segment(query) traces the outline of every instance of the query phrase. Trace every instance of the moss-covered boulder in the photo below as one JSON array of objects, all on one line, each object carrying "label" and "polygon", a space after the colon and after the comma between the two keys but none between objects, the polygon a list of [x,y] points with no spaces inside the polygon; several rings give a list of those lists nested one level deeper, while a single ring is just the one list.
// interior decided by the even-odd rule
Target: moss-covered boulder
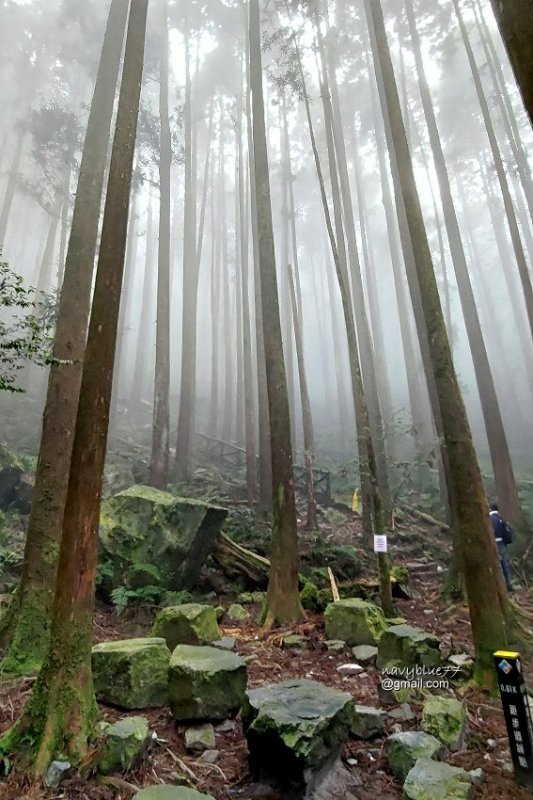
[{"label": "moss-covered boulder", "polygon": [[335,639],[344,641],[350,646],[365,644],[374,645],[379,641],[387,625],[383,612],[379,607],[367,601],[357,598],[349,598],[328,605],[325,612],[325,631],[327,639]]},{"label": "moss-covered boulder", "polygon": [[125,585],[136,588],[154,584],[163,589],[174,591],[192,588],[196,583],[205,560],[213,549],[228,510],[191,499],[183,498],[144,485],[134,485],[103,503],[100,520],[100,557],[106,564],[104,587],[108,592],[117,586]]},{"label": "moss-covered boulder", "polygon": [[140,709],[166,706],[168,699],[168,670],[170,659],[170,652],[163,638],[139,638],[126,640],[101,643],[94,646],[92,650],[92,668],[95,692],[98,700],[126,709]]},{"label": "moss-covered boulder", "polygon": [[380,709],[372,707],[356,704],[354,707],[354,719],[351,728],[351,733],[354,737],[366,740],[383,733],[385,721],[385,712]]},{"label": "moss-covered boulder", "polygon": [[178,645],[172,653],[169,669],[169,704],[174,718],[178,720],[223,720],[236,714],[240,708],[244,699],[247,682],[246,662],[236,654],[213,647],[201,646]]},{"label": "moss-covered boulder", "polygon": [[201,793],[193,789],[178,786],[162,785],[150,787],[141,790],[134,795],[133,800],[215,800],[212,796]]},{"label": "moss-covered boulder", "polygon": [[[378,668],[390,670],[396,667],[400,669],[413,666],[436,667],[440,665],[442,660],[439,640],[436,636],[421,629],[404,624],[389,626],[380,639],[378,647],[377,664]],[[402,672],[399,677],[406,677]]]},{"label": "moss-covered boulder", "polygon": [[403,789],[404,800],[468,800],[472,797],[473,788],[470,774],[464,770],[445,763],[438,762],[427,758],[420,758],[413,766],[406,778]]},{"label": "moss-covered boulder", "polygon": [[398,780],[404,781],[417,760],[422,758],[429,759],[438,758],[443,750],[441,742],[429,734],[419,731],[404,731],[388,737],[385,745],[385,749],[391,771]]},{"label": "moss-covered boulder", "polygon": [[152,636],[164,638],[170,650],[173,651],[178,644],[202,645],[221,639],[221,634],[217,622],[216,609],[212,606],[195,603],[190,603],[164,608],[157,614],[152,631]]},{"label": "moss-covered boulder", "polygon": [[115,771],[128,772],[143,753],[149,740],[149,728],[147,720],[139,715],[123,719],[111,725],[106,725],[104,731],[105,740],[99,753],[97,764],[98,771],[103,774],[108,774]]},{"label": "moss-covered boulder", "polygon": [[248,743],[251,769],[256,774],[264,774],[274,777],[286,784],[309,786],[319,771],[337,758],[348,735],[354,719],[354,708],[352,696],[312,680],[288,680],[248,691],[242,712],[243,724]]},{"label": "moss-covered boulder", "polygon": [[467,731],[467,715],[464,706],[454,697],[432,696],[424,703],[422,721],[422,729],[436,737],[453,752],[464,748]]},{"label": "moss-covered boulder", "polygon": [[242,622],[247,620],[250,618],[250,614],[240,603],[231,604],[227,611],[227,615],[228,619],[232,622]]}]

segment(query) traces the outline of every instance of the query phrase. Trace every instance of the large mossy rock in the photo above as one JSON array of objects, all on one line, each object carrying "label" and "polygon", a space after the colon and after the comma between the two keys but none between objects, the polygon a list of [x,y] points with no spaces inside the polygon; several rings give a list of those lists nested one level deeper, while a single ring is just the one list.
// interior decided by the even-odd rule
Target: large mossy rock
[{"label": "large mossy rock", "polygon": [[326,766],[335,762],[349,734],[354,718],[354,706],[352,696],[312,680],[289,680],[248,691],[242,712],[243,724],[248,743],[251,769],[254,773],[272,776],[287,785],[295,784],[301,787],[309,787]]},{"label": "large mossy rock", "polygon": [[433,736],[420,731],[405,731],[394,734],[387,739],[385,746],[390,768],[392,772],[398,780],[403,782],[419,758],[431,759],[439,757],[443,749],[440,741]]},{"label": "large mossy rock", "polygon": [[196,583],[205,560],[212,551],[227,514],[227,510],[192,499],[180,498],[144,485],[135,485],[104,502],[101,509],[100,526],[101,560],[107,562],[106,577],[104,587],[108,591],[120,585],[136,588],[156,584],[163,589],[174,591],[192,588]]},{"label": "large mossy rock", "polygon": [[325,628],[326,638],[330,640],[342,640],[350,646],[361,645],[375,645],[380,639],[387,625],[383,612],[379,607],[367,601],[357,598],[349,598],[328,605],[325,612]]},{"label": "large mossy rock", "polygon": [[380,709],[357,704],[354,706],[355,716],[351,728],[351,732],[352,736],[362,739],[369,739],[383,733],[385,722],[385,712]]},{"label": "large mossy rock", "polygon": [[157,614],[152,631],[152,636],[164,638],[171,652],[178,644],[200,645],[207,644],[221,638],[221,634],[217,622],[216,610],[213,606],[196,603],[190,603],[164,608]]},{"label": "large mossy rock", "polygon": [[234,716],[239,710],[244,699],[247,682],[246,662],[236,654],[213,647],[178,645],[174,650],[170,659],[168,688],[170,709],[176,720],[223,720]]},{"label": "large mossy rock", "polygon": [[464,748],[467,730],[467,713],[461,702],[454,697],[432,696],[426,701],[423,708],[422,729],[437,738],[453,752]]},{"label": "large mossy rock", "polygon": [[421,758],[415,764],[407,776],[404,785],[404,800],[469,800],[472,794],[473,789],[470,776],[465,770],[450,765],[425,758]]},{"label": "large mossy rock", "polygon": [[178,786],[162,785],[142,789],[134,795],[133,800],[215,800],[212,796],[201,793],[193,789]]},{"label": "large mossy rock", "polygon": [[98,644],[92,648],[92,668],[95,692],[98,700],[126,709],[140,709],[166,706],[168,699],[168,671],[170,659],[170,652],[163,638],[139,638]]},{"label": "large mossy rock", "polygon": [[135,716],[126,718],[106,727],[104,731],[105,741],[100,752],[97,764],[99,773],[108,774],[115,771],[124,772],[129,770],[143,753],[149,738],[149,728],[147,720],[143,717]]},{"label": "large mossy rock", "polygon": [[[383,634],[378,644],[377,668],[389,670],[396,667],[400,670],[407,667],[419,666],[431,668],[439,666],[442,660],[439,640],[436,636],[421,629],[404,624],[389,626]],[[398,678],[406,677],[404,673],[399,673]]]}]

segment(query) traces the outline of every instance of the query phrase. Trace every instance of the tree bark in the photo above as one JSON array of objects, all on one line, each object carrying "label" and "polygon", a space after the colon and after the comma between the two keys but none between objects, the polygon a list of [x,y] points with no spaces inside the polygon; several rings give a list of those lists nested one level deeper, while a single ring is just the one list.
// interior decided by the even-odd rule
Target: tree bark
[{"label": "tree bark", "polygon": [[533,125],[533,72],[531,62],[531,43],[533,39],[533,14],[529,0],[505,0],[491,0],[494,13],[514,71],[517,82],[521,92],[525,107]]}]

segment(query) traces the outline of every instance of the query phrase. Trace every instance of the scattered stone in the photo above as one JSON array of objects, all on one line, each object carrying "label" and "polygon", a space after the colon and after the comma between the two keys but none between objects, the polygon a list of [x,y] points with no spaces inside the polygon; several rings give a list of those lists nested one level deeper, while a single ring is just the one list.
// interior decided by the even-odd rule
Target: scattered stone
[{"label": "scattered stone", "polygon": [[451,680],[458,679],[468,679],[472,674],[474,666],[474,661],[472,657],[465,653],[453,654],[448,657],[448,661],[455,670],[457,670],[455,675],[451,669],[450,676]]},{"label": "scattered stone", "polygon": [[346,645],[345,641],[339,640],[327,640],[323,642],[329,652],[339,652],[345,649]]},{"label": "scattered stone", "polygon": [[214,647],[224,650],[228,650],[229,651],[234,650],[237,641],[235,637],[224,637],[219,640],[212,643]]},{"label": "scattered stone", "polygon": [[149,727],[148,722],[143,716],[135,716],[126,718],[105,727],[105,740],[98,758],[97,767],[100,773],[106,775],[113,772],[128,772],[143,753],[149,740]]},{"label": "scattered stone", "polygon": [[205,724],[200,726],[196,726],[185,731],[185,744],[187,751],[201,753],[208,750],[212,750],[215,746],[215,732],[213,726],[210,724]]},{"label": "scattered stone", "polygon": [[230,605],[230,606],[227,612],[227,615],[230,620],[234,622],[240,622],[249,619],[250,615],[248,611],[241,605],[237,603]]},{"label": "scattered stone", "polygon": [[401,721],[412,721],[416,716],[413,712],[409,703],[402,703],[398,708],[392,709],[389,713],[388,711],[388,716],[394,719]]},{"label": "scattered stone", "polygon": [[497,745],[497,743],[495,739],[489,738],[487,741],[487,746],[492,749],[496,749]]},{"label": "scattered stone", "polygon": [[401,686],[398,688],[391,687],[384,688],[383,684],[380,684],[378,688],[378,696],[379,702],[383,705],[389,705],[407,704],[418,699],[418,698],[421,693],[416,688],[412,688],[408,686]]},{"label": "scattered stone", "polygon": [[67,775],[71,768],[71,763],[67,761],[52,761],[48,768],[45,777],[45,786],[48,788],[57,788],[61,782]]},{"label": "scattered stone", "polygon": [[452,751],[457,751],[464,748],[467,730],[467,717],[465,707],[454,697],[431,696],[425,703],[423,708],[422,725],[423,730],[435,736]]},{"label": "scattered stone", "polygon": [[484,775],[483,770],[480,766],[479,768],[471,770],[469,772],[471,783],[474,785],[480,785],[484,779]]},{"label": "scattered stone", "polygon": [[215,726],[216,733],[235,733],[236,725],[234,721],[230,719],[228,719]]},{"label": "scattered stone", "polygon": [[212,749],[211,750],[207,750],[201,754],[198,760],[199,762],[209,764],[216,764],[219,759],[220,755],[220,751]]},{"label": "scattered stone", "polygon": [[379,642],[378,648],[377,665],[379,669],[404,668],[417,665],[431,668],[439,666],[441,662],[440,644],[439,640],[435,635],[414,627],[402,624],[392,626],[386,629]]},{"label": "scattered stone", "polygon": [[366,664],[375,661],[378,652],[378,648],[374,646],[370,645],[359,645],[351,649],[355,658],[362,663]]},{"label": "scattered stone", "polygon": [[355,766],[358,764],[358,760],[355,758],[348,758],[346,763],[350,766]]},{"label": "scattered stone", "polygon": [[355,775],[353,771],[347,770],[340,760],[339,758],[332,764],[327,763],[308,785],[305,797],[311,800],[357,800],[356,796],[349,790],[355,790],[361,786],[361,781],[359,777]]},{"label": "scattered stone", "polygon": [[345,675],[352,675],[361,673],[363,671],[363,667],[361,665],[352,663],[347,663],[337,667],[337,671]]},{"label": "scattered stone", "polygon": [[159,785],[139,790],[131,800],[215,800],[212,796],[201,793],[195,790],[179,786]]},{"label": "scattered stone", "polygon": [[307,641],[306,637],[296,634],[289,634],[283,637],[283,647],[287,649],[291,648],[296,649],[304,649],[307,645]]},{"label": "scattered stone", "polygon": [[383,732],[385,720],[385,714],[381,709],[355,704],[355,718],[351,728],[351,734],[356,737],[362,739],[369,739]]},{"label": "scattered stone", "polygon": [[241,706],[246,688],[247,676],[245,661],[236,654],[212,647],[198,647],[186,645],[178,645],[172,653],[169,669],[169,704],[174,718],[178,720],[223,720],[236,714]]},{"label": "scattered stone", "polygon": [[349,598],[328,605],[325,612],[325,631],[328,639],[341,639],[351,646],[363,644],[376,645],[386,627],[385,617],[381,608],[367,601],[356,598]]},{"label": "scattered stone", "polygon": [[469,772],[459,768],[423,757],[418,759],[406,778],[403,789],[403,796],[405,800],[470,800],[472,789]]},{"label": "scattered stone", "polygon": [[266,597],[266,592],[256,591],[258,592],[245,592],[238,595],[237,599],[237,603],[244,605],[261,604],[265,601]]},{"label": "scattered stone", "polygon": [[126,640],[106,642],[95,645],[92,650],[92,669],[96,696],[98,700],[129,710],[166,706],[168,699],[168,672],[170,652],[163,638],[139,638]]},{"label": "scattered stone", "polygon": [[404,781],[410,771],[419,758],[429,759],[438,758],[443,749],[440,741],[433,736],[420,731],[407,731],[391,735],[386,742],[385,747],[390,768],[397,780]]},{"label": "scattered stone", "polygon": [[[193,499],[177,497],[167,492],[142,485],[135,485],[103,502],[100,519],[100,534],[101,554],[111,568],[104,580],[104,590],[110,591],[118,585],[131,584],[138,588],[156,583],[163,589],[178,591],[192,588],[197,582],[203,565],[214,548],[221,528],[227,516],[227,510]],[[150,565],[149,569],[142,571],[140,565]],[[154,569],[158,572],[155,580]]]},{"label": "scattered stone", "polygon": [[171,652],[178,644],[201,645],[210,643],[221,638],[221,634],[217,622],[215,608],[209,605],[204,605],[197,603],[190,603],[181,605],[164,608],[157,614],[152,631],[153,636],[164,638]]},{"label": "scattered stone", "polygon": [[224,607],[222,606],[216,606],[215,611],[217,622],[220,622],[221,620],[224,616],[226,612]]},{"label": "scattered stone", "polygon": [[315,681],[303,679],[283,681],[277,684],[266,685],[247,692],[242,712],[243,724],[248,743],[252,773],[270,775],[286,785],[294,784],[310,788],[325,777],[321,772],[322,768],[329,769],[338,756],[351,728],[354,717],[354,708],[352,696]]}]

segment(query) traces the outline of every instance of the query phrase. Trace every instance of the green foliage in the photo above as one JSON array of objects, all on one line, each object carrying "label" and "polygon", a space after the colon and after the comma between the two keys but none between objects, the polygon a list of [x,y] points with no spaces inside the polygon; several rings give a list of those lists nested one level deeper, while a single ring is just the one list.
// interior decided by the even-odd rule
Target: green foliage
[{"label": "green foliage", "polygon": [[319,600],[319,591],[316,585],[309,581],[304,584],[304,586],[300,593],[300,600],[303,607],[306,611],[317,612],[321,610],[321,604]]},{"label": "green foliage", "polygon": [[2,313],[0,320],[0,391],[21,392],[25,391],[17,384],[17,374],[28,361],[42,367],[59,362],[51,356],[52,340],[55,317],[55,300],[44,294],[41,301],[35,301],[35,288],[25,286],[23,278],[8,267],[7,263],[0,261],[0,309]]}]

